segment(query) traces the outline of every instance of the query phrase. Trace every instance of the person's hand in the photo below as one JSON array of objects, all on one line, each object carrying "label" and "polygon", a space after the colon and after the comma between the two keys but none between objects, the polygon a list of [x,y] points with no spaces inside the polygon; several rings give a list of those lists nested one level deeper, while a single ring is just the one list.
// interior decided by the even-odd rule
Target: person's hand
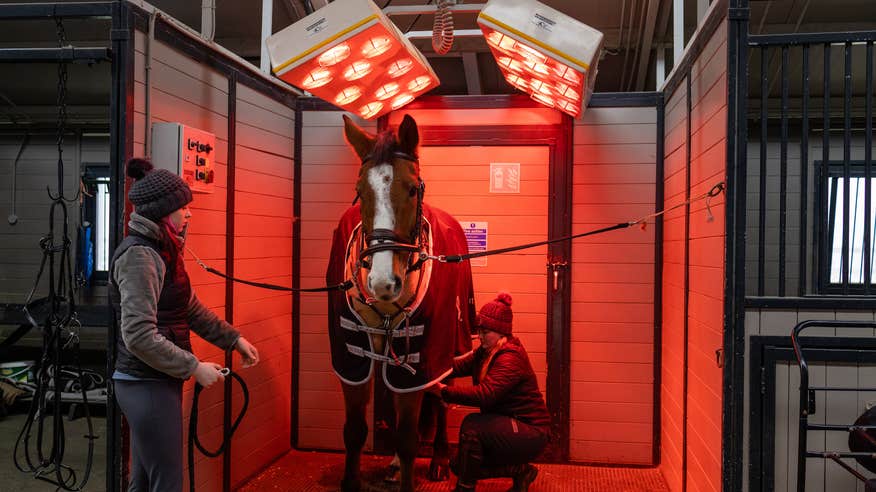
[{"label": "person's hand", "polygon": [[237,342],[235,347],[242,357],[243,363],[243,367],[246,368],[254,366],[259,362],[259,355],[257,350],[254,345],[247,341],[244,337],[240,337]]},{"label": "person's hand", "polygon": [[437,382],[437,383],[427,388],[426,389],[425,391],[429,393],[433,394],[441,398],[443,388],[447,385],[440,382]]},{"label": "person's hand", "polygon": [[194,377],[197,383],[206,388],[218,381],[224,381],[224,376],[219,371],[223,368],[219,364],[211,362],[199,362],[193,374]]}]

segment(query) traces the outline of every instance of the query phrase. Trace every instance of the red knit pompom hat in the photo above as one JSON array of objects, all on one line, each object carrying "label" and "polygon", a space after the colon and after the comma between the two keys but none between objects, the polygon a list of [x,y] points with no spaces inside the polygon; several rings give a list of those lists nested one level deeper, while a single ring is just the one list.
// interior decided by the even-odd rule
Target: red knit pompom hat
[{"label": "red knit pompom hat", "polygon": [[503,335],[510,336],[512,333],[512,325],[513,315],[511,307],[512,299],[509,293],[502,292],[498,294],[495,299],[487,303],[481,308],[477,318],[477,327],[490,330]]}]

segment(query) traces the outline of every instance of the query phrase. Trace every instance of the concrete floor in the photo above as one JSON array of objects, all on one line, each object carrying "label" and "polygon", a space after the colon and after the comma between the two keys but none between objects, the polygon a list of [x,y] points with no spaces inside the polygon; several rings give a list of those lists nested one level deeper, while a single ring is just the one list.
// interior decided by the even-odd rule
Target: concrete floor
[{"label": "concrete floor", "polygon": [[[18,471],[13,462],[13,452],[16,440],[25,421],[25,408],[16,408],[17,412],[0,421],[0,485],[0,490],[20,492],[55,491],[56,487],[46,482],[35,479],[29,474]],[[73,468],[77,474],[77,478],[81,476],[86,461],[88,441],[81,436],[87,435],[87,426],[84,417],[69,422],[65,416],[64,427],[67,438],[64,462]],[[101,415],[92,418],[96,435],[92,471],[84,492],[94,492],[106,490],[106,463],[105,418]],[[51,417],[46,422],[45,430],[51,432]],[[49,448],[51,440],[47,437],[45,441]],[[35,427],[32,442],[36,442]]]}]

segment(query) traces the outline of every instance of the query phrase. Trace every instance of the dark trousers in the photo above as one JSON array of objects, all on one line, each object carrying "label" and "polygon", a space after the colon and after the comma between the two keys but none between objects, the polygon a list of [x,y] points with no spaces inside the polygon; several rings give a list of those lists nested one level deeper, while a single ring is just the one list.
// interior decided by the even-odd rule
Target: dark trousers
[{"label": "dark trousers", "polygon": [[534,459],[542,452],[549,440],[549,432],[547,428],[532,426],[510,417],[494,414],[473,413],[467,416],[463,421],[460,429],[459,452],[454,467],[460,482],[472,487],[480,478],[490,478],[512,476],[520,469],[514,465],[523,465]]},{"label": "dark trousers", "polygon": [[131,474],[128,492],[181,492],[183,488],[183,474],[182,381],[177,379],[168,380],[114,381],[115,393],[119,404],[129,424],[131,437]]}]

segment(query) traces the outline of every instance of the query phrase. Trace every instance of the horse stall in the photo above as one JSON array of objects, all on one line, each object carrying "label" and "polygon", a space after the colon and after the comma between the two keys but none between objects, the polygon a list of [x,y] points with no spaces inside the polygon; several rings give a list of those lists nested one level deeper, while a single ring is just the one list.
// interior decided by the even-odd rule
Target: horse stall
[{"label": "horse stall", "polygon": [[[286,84],[143,1],[136,2],[0,4],[0,66],[21,76],[0,79],[0,124],[0,171],[7,222],[0,227],[1,362],[40,360],[43,334],[77,332],[83,365],[103,376],[114,367],[117,328],[106,304],[106,260],[124,235],[129,212],[124,162],[137,155],[163,159],[168,135],[209,144],[195,148],[193,219],[187,238],[186,266],[198,298],[260,348],[262,361],[254,369],[240,369],[238,359],[193,336],[198,357],[229,368],[241,377],[197,395],[191,382],[185,384],[183,414],[186,428],[195,414],[199,439],[217,458],[193,452],[195,490],[338,490],[344,473],[346,400],[332,361],[330,300],[326,293],[301,291],[329,287],[334,230],[357,197],[356,185],[367,157],[345,141],[345,116],[367,133],[398,132],[413,117],[419,141],[417,173],[426,185],[421,200],[452,215],[473,253],[536,245],[468,259],[475,303],[445,306],[460,315],[506,291],[514,297],[514,333],[525,345],[550,414],[551,441],[537,461],[539,473],[530,490],[865,490],[871,449],[850,450],[847,437],[866,437],[872,422],[858,417],[874,406],[874,353],[872,156],[873,31],[772,34],[769,2],[713,1],[655,92],[596,92],[578,119],[519,94],[445,95],[436,91],[375,119],[363,119]],[[56,283],[60,306],[35,302],[52,296],[45,279],[27,299],[43,254],[37,245],[48,230],[56,182],[63,184],[70,211],[70,231],[93,235],[92,264],[75,259],[77,285],[69,295]],[[87,430],[69,402],[50,408],[53,426],[63,411],[77,434],[97,435],[90,490],[126,488],[130,455],[127,430],[110,385],[99,388],[106,403],[88,406],[98,418],[95,430]],[[375,371],[361,469],[367,490],[397,490],[385,478],[398,441],[393,391]],[[424,432],[414,468],[418,490],[451,490],[455,480],[429,481],[432,432]],[[451,448],[457,445],[461,421],[475,409],[450,404],[445,431]],[[0,480],[26,491],[35,470],[23,474],[0,467]],[[63,313],[75,299],[77,318],[59,323],[48,314]],[[42,364],[58,364],[72,353],[56,346]],[[508,481],[485,480],[478,490],[506,490]],[[59,126],[66,173],[57,173]],[[0,421],[4,435],[17,432],[18,421]],[[85,449],[88,440],[68,439],[67,449]],[[462,282],[429,289],[461,293]],[[797,326],[805,330],[793,346],[791,331]],[[22,309],[37,314],[34,329]],[[67,85],[56,84],[64,66]]]}]

